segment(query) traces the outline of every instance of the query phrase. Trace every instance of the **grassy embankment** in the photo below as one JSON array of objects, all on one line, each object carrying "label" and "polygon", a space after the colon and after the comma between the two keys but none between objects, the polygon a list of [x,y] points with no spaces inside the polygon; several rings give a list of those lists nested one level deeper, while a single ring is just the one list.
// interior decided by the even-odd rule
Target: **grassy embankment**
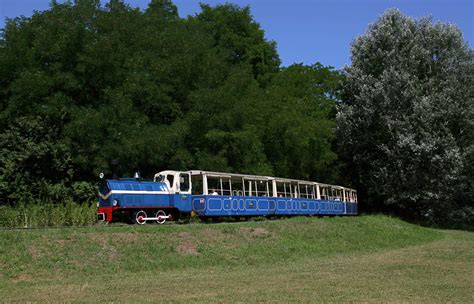
[{"label": "grassy embankment", "polygon": [[82,204],[77,204],[72,202],[68,202],[63,204],[36,204],[20,205],[15,207],[7,206],[0,206],[0,227],[13,227],[30,228],[47,227],[70,226],[87,226],[96,224],[97,214],[97,208],[95,203],[90,204],[86,203]]},{"label": "grassy embankment", "polygon": [[310,218],[304,217],[273,221],[183,225],[110,227],[99,226],[86,228],[0,231],[0,299],[7,301],[78,301],[82,302],[113,301],[139,302],[144,301],[253,302],[382,301],[437,302],[474,302],[474,233],[470,232],[429,229],[409,224],[399,220],[383,216],[363,216],[340,218]]}]

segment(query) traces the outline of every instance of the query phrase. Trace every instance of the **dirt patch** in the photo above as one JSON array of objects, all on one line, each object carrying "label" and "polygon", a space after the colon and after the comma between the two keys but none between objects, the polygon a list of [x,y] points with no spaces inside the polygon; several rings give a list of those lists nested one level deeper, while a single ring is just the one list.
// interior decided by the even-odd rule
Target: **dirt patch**
[{"label": "dirt patch", "polygon": [[264,228],[259,227],[255,228],[245,228],[247,227],[239,229],[244,236],[248,236],[254,238],[265,238],[271,236],[271,233],[267,230]]},{"label": "dirt patch", "polygon": [[14,277],[12,281],[15,283],[22,282],[29,282],[33,280],[32,276],[27,274],[21,274],[19,275],[15,277]]},{"label": "dirt patch", "polygon": [[214,240],[218,239],[222,239],[226,237],[224,233],[222,231],[214,229],[207,229],[202,232],[202,233],[205,238]]},{"label": "dirt patch", "polygon": [[188,239],[192,238],[192,237],[191,233],[187,232],[180,232],[177,234],[178,238],[183,239]]},{"label": "dirt patch", "polygon": [[181,232],[177,234],[177,238],[175,238],[179,241],[179,245],[177,245],[176,250],[179,254],[191,256],[196,256],[200,254],[198,251],[197,245],[194,237],[191,233],[187,232]]},{"label": "dirt patch", "polygon": [[98,244],[101,249],[97,251],[96,255],[98,259],[105,259],[113,261],[119,258],[120,254],[117,248],[118,247],[119,249],[121,244],[135,241],[138,237],[132,233],[124,233],[105,235],[107,234],[97,234],[94,233],[90,234],[85,235],[89,240]]},{"label": "dirt patch", "polygon": [[102,245],[106,244],[110,241],[114,243],[131,243],[135,242],[139,240],[139,238],[138,234],[134,233],[114,233],[109,235],[105,234],[101,234],[100,233],[96,234],[91,234],[87,235],[88,238]]},{"label": "dirt patch", "polygon": [[124,232],[113,235],[113,239],[116,241],[118,241],[128,243],[132,243],[136,242],[140,239],[138,234],[136,233],[122,233]]},{"label": "dirt patch", "polygon": [[199,255],[198,249],[196,244],[190,240],[184,240],[176,247],[176,251],[181,254],[184,255],[190,255],[195,256]]},{"label": "dirt patch", "polygon": [[46,236],[42,236],[42,237],[32,242],[32,244],[28,245],[26,249],[29,254],[31,255],[32,259],[39,259],[51,256],[55,254],[58,250],[61,251],[73,244],[73,241],[68,239],[54,239]]},{"label": "dirt patch", "polygon": [[38,249],[38,246],[34,245],[29,245],[28,247],[27,245],[27,250],[29,254],[30,254],[33,259],[37,259],[42,257],[44,256],[44,252],[43,254],[42,250]]}]

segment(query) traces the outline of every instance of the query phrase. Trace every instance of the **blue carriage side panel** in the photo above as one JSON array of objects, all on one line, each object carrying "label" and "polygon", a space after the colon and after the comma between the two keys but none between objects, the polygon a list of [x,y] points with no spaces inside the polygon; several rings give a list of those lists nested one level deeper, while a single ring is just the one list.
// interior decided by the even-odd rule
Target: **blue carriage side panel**
[{"label": "blue carriage side panel", "polygon": [[250,196],[231,196],[209,195],[196,195],[192,197],[192,209],[197,212],[198,215],[203,216],[253,216],[274,214],[275,209],[275,198]]},{"label": "blue carriage side panel", "polygon": [[[207,216],[235,216],[282,215],[314,215],[318,214],[327,215],[338,215],[347,214],[346,203],[339,201],[335,201],[298,198],[284,198],[266,197],[244,196],[233,196],[235,197],[212,195],[196,195],[192,197],[192,210],[196,211],[198,215]],[[351,215],[354,214],[353,205],[349,211]]]}]

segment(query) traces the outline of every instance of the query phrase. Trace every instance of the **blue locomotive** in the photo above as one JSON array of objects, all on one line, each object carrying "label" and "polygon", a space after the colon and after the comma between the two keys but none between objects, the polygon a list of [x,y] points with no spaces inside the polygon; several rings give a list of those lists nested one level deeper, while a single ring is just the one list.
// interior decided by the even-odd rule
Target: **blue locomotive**
[{"label": "blue locomotive", "polygon": [[202,218],[266,216],[313,215],[354,215],[358,214],[357,195],[355,190],[339,186],[307,181],[273,177],[193,170],[189,171],[175,171],[169,170],[157,173],[152,181],[143,181],[138,178],[104,180],[99,189],[98,214],[98,221],[126,221],[138,224],[144,224],[148,222],[155,222],[162,224],[169,220],[194,216]]}]

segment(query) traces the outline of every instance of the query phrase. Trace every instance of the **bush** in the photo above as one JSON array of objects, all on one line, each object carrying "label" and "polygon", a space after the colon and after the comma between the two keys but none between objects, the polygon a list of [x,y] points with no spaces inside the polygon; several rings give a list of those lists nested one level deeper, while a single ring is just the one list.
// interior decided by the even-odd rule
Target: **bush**
[{"label": "bush", "polygon": [[7,206],[0,206],[0,227],[7,227],[30,228],[37,227],[79,226],[86,226],[96,224],[96,208],[94,204],[77,204],[72,202],[68,202],[64,204],[36,204],[20,205],[15,207]]}]

